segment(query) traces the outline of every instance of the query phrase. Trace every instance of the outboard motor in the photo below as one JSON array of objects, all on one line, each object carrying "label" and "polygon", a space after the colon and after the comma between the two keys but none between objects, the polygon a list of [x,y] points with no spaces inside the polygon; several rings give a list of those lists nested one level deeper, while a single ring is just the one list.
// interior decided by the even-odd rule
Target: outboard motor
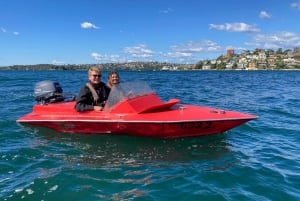
[{"label": "outboard motor", "polygon": [[64,101],[63,92],[63,91],[59,83],[48,80],[47,81],[43,81],[36,83],[34,91],[35,100],[39,103],[44,104],[59,102]]}]

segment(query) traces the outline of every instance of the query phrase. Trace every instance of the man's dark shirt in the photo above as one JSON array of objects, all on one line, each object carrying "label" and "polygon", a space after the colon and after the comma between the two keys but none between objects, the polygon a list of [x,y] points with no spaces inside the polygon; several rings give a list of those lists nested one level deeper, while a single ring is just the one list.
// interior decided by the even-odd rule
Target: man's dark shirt
[{"label": "man's dark shirt", "polygon": [[97,106],[103,106],[104,102],[105,101],[106,101],[110,92],[110,88],[106,86],[106,84],[102,82],[101,82],[97,85],[96,86],[92,84],[99,97],[99,100],[96,102],[93,97],[92,93],[88,87],[86,85],[81,88],[79,93],[76,98],[76,102],[75,109],[79,112],[85,111],[87,110],[91,110],[95,109],[92,107]]}]

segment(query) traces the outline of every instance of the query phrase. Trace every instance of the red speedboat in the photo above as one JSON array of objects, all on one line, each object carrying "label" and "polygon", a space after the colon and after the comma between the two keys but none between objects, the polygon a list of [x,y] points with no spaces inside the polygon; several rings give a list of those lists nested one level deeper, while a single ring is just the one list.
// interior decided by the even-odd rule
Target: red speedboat
[{"label": "red speedboat", "polygon": [[256,118],[258,116],[238,112],[207,107],[184,104],[180,104],[179,99],[172,99],[166,102],[162,101],[154,91],[144,82],[126,83],[122,83],[112,89],[107,102],[103,111],[93,111],[77,112],[74,108],[75,100],[67,101],[60,95],[54,94],[61,94],[62,91],[58,83],[48,81],[47,85],[53,85],[53,91],[47,86],[48,90],[43,90],[43,86],[35,90],[36,99],[40,102],[33,106],[33,111],[18,119],[17,122],[25,124],[49,128],[60,132],[90,134],[100,134],[129,135],[149,137],[174,138],[209,135],[222,133]]}]

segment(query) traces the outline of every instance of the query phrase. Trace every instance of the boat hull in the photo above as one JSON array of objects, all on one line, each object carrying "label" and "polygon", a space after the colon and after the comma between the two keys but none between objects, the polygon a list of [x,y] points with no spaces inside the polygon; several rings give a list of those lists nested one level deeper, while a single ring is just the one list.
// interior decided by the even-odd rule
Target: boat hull
[{"label": "boat hull", "polygon": [[94,122],[72,121],[43,121],[19,122],[26,125],[38,126],[55,130],[61,132],[69,133],[92,134],[100,134],[123,135],[127,135],[148,137],[169,138],[176,138],[198,136],[219,134],[229,130],[242,124],[246,123],[250,119],[242,119],[238,120],[228,120],[210,121],[176,122],[118,122]]},{"label": "boat hull", "polygon": [[60,103],[45,105],[34,105],[33,112],[24,116],[16,121],[22,124],[37,126],[48,128],[61,132],[71,133],[92,134],[130,135],[147,137],[170,138],[176,138],[197,136],[210,135],[222,133],[256,118],[256,116],[233,111],[223,110],[214,108],[197,106],[180,104],[175,105],[166,110],[146,113],[114,113],[107,111],[97,112],[93,111],[87,112],[77,112],[74,108],[74,102]]}]

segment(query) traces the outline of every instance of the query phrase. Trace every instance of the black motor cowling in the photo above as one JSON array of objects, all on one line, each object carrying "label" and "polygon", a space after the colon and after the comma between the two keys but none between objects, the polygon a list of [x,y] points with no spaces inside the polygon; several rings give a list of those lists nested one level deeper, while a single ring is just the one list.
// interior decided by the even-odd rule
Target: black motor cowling
[{"label": "black motor cowling", "polygon": [[54,81],[46,80],[47,81],[43,81],[36,83],[34,90],[34,96],[36,101],[43,104],[59,102],[64,101],[63,92],[63,90],[59,83]]}]

